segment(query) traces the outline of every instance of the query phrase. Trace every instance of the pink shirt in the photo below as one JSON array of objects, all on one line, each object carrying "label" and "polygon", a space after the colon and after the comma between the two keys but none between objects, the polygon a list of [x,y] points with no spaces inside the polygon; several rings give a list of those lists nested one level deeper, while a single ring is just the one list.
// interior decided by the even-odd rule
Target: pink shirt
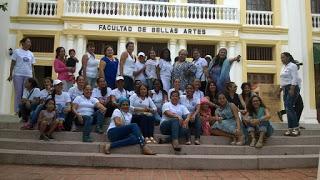
[{"label": "pink shirt", "polygon": [[59,80],[63,80],[70,81],[70,79],[71,79],[69,74],[67,73],[69,72],[67,67],[65,63],[62,61],[58,59],[55,59],[54,62],[54,69],[57,74],[58,72],[58,78]]}]

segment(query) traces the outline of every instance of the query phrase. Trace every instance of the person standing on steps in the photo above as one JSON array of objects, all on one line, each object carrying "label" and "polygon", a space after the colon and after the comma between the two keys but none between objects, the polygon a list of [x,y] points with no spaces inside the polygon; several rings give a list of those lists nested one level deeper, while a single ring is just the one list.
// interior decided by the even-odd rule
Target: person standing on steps
[{"label": "person standing on steps", "polygon": [[15,91],[14,108],[15,113],[18,114],[19,110],[19,106],[23,94],[24,86],[25,81],[29,78],[34,77],[34,66],[33,66],[36,62],[33,54],[30,50],[31,46],[31,42],[30,38],[26,37],[24,37],[24,38],[20,40],[21,48],[15,49],[12,55],[12,58],[9,77],[7,79],[10,83],[13,79],[14,89]]},{"label": "person standing on steps", "polygon": [[147,84],[145,70],[146,69],[145,62],[145,54],[143,52],[139,52],[138,55],[138,61],[135,62],[135,68],[133,72],[134,80],[135,82],[139,80],[140,81],[144,84]]},{"label": "person standing on steps", "polygon": [[166,49],[161,50],[160,54],[160,58],[159,63],[157,67],[157,73],[158,79],[161,79],[163,85],[163,89],[168,93],[171,88],[171,78],[173,67],[171,63],[171,54],[169,49],[168,48],[164,48]]},{"label": "person standing on steps", "polygon": [[104,51],[105,55],[100,61],[99,68],[99,77],[103,77],[105,80],[109,88],[114,89],[116,86],[116,78],[118,71],[119,60],[115,57],[114,56],[114,51],[112,47],[111,46],[107,46]]},{"label": "person standing on steps", "polygon": [[301,80],[298,74],[298,69],[297,65],[293,63],[294,60],[291,54],[287,52],[283,52],[281,55],[281,60],[283,64],[282,71],[281,69],[280,76],[280,82],[281,90],[282,90],[284,94],[283,95],[284,104],[287,115],[288,123],[288,130],[283,134],[286,136],[299,136],[300,134],[298,116],[298,112],[296,108],[295,109],[295,105],[300,93]]},{"label": "person standing on steps", "polygon": [[98,76],[98,68],[100,61],[97,59],[95,53],[94,55],[95,47],[93,43],[88,43],[87,48],[87,53],[83,55],[82,60],[82,74],[85,79],[86,79],[87,83],[91,85],[92,89],[96,87],[96,79]]},{"label": "person standing on steps", "polygon": [[208,63],[205,59],[201,57],[200,51],[198,49],[194,49],[192,54],[193,56],[193,62],[192,62],[196,67],[196,69],[195,78],[199,80],[201,84],[199,89],[203,92],[205,91],[206,85],[206,81],[208,73],[207,74],[208,67]]},{"label": "person standing on steps", "polygon": [[130,105],[130,101],[126,98],[122,97],[118,99],[119,109],[115,109],[113,113],[111,118],[111,122],[107,130],[107,136],[111,143],[109,144],[105,144],[104,153],[106,154],[110,154],[110,151],[115,148],[126,146],[130,145],[139,144],[142,151],[142,154],[147,155],[155,155],[156,153],[152,151],[149,147],[145,142],[141,132],[137,124],[133,123],[131,123],[132,117],[132,115],[129,110]]},{"label": "person standing on steps", "polygon": [[133,89],[134,76],[133,73],[135,70],[135,65],[136,59],[133,53],[134,49],[134,43],[130,41],[126,43],[126,51],[125,51],[121,54],[119,68],[119,75],[124,77],[124,89],[129,90],[127,91],[132,91]]}]

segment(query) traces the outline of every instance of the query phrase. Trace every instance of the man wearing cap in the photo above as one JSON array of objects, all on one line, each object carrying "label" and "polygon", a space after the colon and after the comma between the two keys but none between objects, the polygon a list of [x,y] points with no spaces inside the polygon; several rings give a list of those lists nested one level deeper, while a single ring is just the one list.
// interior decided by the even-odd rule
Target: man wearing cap
[{"label": "man wearing cap", "polygon": [[112,90],[110,94],[110,101],[107,106],[106,116],[111,116],[114,110],[118,107],[117,100],[121,98],[121,97],[125,98],[129,98],[129,92],[125,89],[124,88],[124,77],[122,76],[117,76],[116,79],[116,86],[117,88]]},{"label": "man wearing cap", "polygon": [[148,83],[147,82],[146,80],[145,69],[146,69],[145,62],[145,53],[141,52],[139,52],[138,55],[138,61],[135,62],[135,71],[133,72],[134,78],[135,80],[139,80],[144,84]]}]

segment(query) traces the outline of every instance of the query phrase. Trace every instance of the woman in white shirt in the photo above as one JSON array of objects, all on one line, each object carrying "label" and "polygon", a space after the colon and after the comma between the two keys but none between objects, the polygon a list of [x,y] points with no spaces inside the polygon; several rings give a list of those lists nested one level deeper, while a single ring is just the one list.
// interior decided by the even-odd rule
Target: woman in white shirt
[{"label": "woman in white shirt", "polygon": [[112,92],[111,88],[109,88],[106,81],[103,77],[99,77],[98,79],[97,77],[97,88],[94,88],[92,93],[92,97],[97,98],[101,104],[105,106],[107,109],[105,115],[105,117],[111,117],[112,114],[113,113],[108,110],[112,108],[112,105],[110,100],[111,90]]},{"label": "woman in white shirt", "polygon": [[[170,135],[170,139],[172,143],[172,145],[175,151],[181,151],[181,147],[179,144],[179,139],[178,141],[179,136],[185,136],[187,139],[189,129],[188,128],[188,124],[191,117],[191,115],[187,108],[183,105],[179,104],[180,96],[180,95],[179,91],[174,91],[170,93],[171,98],[171,100],[163,105],[162,112],[162,120],[160,124],[160,130],[162,134],[166,135]],[[162,143],[163,139],[159,139],[159,143]]]},{"label": "woman in white shirt", "polygon": [[39,105],[40,99],[40,90],[41,89],[37,88],[37,84],[36,80],[32,78],[28,78],[25,82],[25,87],[19,108],[19,116],[23,119],[21,120],[25,123],[23,127],[23,128],[27,127],[29,124],[30,113],[35,110],[38,105]]},{"label": "woman in white shirt", "polygon": [[124,88],[128,90],[129,91],[133,90],[133,80],[134,78],[133,73],[135,69],[135,58],[133,54],[134,48],[134,43],[129,41],[126,45],[126,51],[121,54],[120,61],[119,70],[120,76],[123,76],[124,78],[125,84]]},{"label": "woman in white shirt", "polygon": [[168,102],[168,95],[166,91],[164,89],[163,91],[163,86],[161,80],[157,79],[153,82],[153,85],[154,89],[149,92],[149,95],[153,101],[157,108],[157,114],[156,112],[155,117],[156,123],[160,123],[161,119],[162,111],[162,107],[164,103]]},{"label": "woman in white shirt", "polygon": [[14,84],[15,94],[14,109],[15,113],[18,113],[19,109],[19,105],[21,101],[21,98],[23,94],[24,84],[27,79],[34,76],[34,70],[33,65],[36,62],[33,53],[29,50],[31,46],[31,42],[30,38],[26,37],[21,40],[20,39],[21,48],[15,49],[12,55],[12,58],[9,77],[6,79],[10,82],[12,79]]},{"label": "woman in white shirt", "polygon": [[148,91],[147,86],[143,84],[139,86],[139,91],[137,91],[137,95],[132,98],[130,98],[130,108],[132,109],[133,113],[132,122],[137,123],[140,128],[143,135],[147,144],[152,143],[157,143],[153,136],[154,130],[155,116],[153,115],[157,112],[157,108],[152,100],[148,95]]},{"label": "woman in white shirt", "polygon": [[143,52],[139,52],[138,55],[138,61],[135,62],[135,69],[133,73],[134,79],[136,81],[138,80],[145,84],[147,84],[145,72],[146,67],[145,64],[145,54]]},{"label": "woman in white shirt", "polygon": [[87,48],[87,53],[83,55],[82,60],[82,73],[83,77],[87,80],[88,84],[90,84],[93,88],[96,87],[96,79],[98,75],[98,67],[100,62],[96,57],[94,53],[95,49],[95,47],[93,43],[88,43]]},{"label": "woman in white shirt", "polygon": [[129,111],[130,102],[127,98],[121,97],[122,98],[118,99],[119,109],[114,110],[114,111],[111,118],[111,122],[107,130],[107,136],[111,143],[110,144],[106,144],[104,150],[105,154],[110,154],[110,150],[114,148],[126,146],[130,145],[139,144],[144,155],[155,155],[155,153],[145,144],[144,139],[137,124],[133,123],[131,123],[132,115]]},{"label": "woman in white shirt", "polygon": [[202,58],[200,53],[198,49],[194,49],[192,55],[193,53],[193,62],[192,62],[196,67],[197,70],[196,71],[195,78],[200,80],[201,85],[200,88],[201,91],[205,91],[206,83],[206,77],[208,68],[208,64],[206,60],[203,58]]},{"label": "woman in white shirt", "polygon": [[167,47],[160,52],[160,58],[159,63],[157,67],[157,73],[158,79],[161,79],[163,85],[163,89],[167,92],[169,93],[169,89],[171,88],[171,75],[173,67],[171,63],[171,54],[169,49]]},{"label": "woman in white shirt", "polygon": [[[97,129],[96,127],[97,132],[102,134],[103,132],[104,114],[106,110],[106,108],[100,103],[98,99],[91,97],[92,95],[92,89],[91,85],[86,85],[84,89],[84,92],[82,96],[78,96],[74,99],[72,107],[73,111],[75,114],[77,118],[77,120],[80,124],[84,124],[83,134],[82,138],[83,142],[91,142],[93,141],[90,135],[92,128],[92,124],[95,119],[97,122]],[[95,111],[95,109],[96,108],[99,110]]]},{"label": "woman in white shirt", "polygon": [[83,90],[85,85],[85,79],[84,77],[80,75],[80,77],[79,75],[76,79],[76,84],[78,85],[71,87],[68,91],[69,95],[72,101],[78,96],[81,96],[83,94]]},{"label": "woman in white shirt", "polygon": [[156,58],[156,52],[154,50],[150,50],[149,53],[148,59],[149,58],[146,62],[146,67],[145,74],[146,72],[147,83],[149,88],[151,89],[155,88],[153,86],[153,82],[156,78],[157,80],[157,75],[156,70],[159,63],[159,62]]},{"label": "woman in white shirt", "polygon": [[300,92],[301,80],[299,77],[298,73],[298,69],[297,65],[293,63],[294,60],[290,53],[284,51],[281,55],[281,60],[283,64],[283,66],[280,75],[280,83],[281,89],[284,93],[283,95],[284,105],[287,113],[288,125],[288,129],[285,133],[284,135],[289,136],[298,136],[300,135],[298,118],[296,110],[294,106]]}]

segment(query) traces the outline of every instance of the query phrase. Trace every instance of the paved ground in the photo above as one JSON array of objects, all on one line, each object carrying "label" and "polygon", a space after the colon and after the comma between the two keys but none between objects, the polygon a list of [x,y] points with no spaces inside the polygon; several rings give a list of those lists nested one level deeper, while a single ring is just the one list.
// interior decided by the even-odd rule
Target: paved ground
[{"label": "paved ground", "polygon": [[49,180],[116,180],[181,180],[192,180],[190,179],[199,180],[253,180],[257,179],[266,180],[268,179],[273,180],[312,180],[317,179],[317,168],[301,169],[266,170],[228,170],[224,171],[222,170],[210,171],[200,170],[202,171],[194,170],[159,170],[155,169],[151,170],[133,169],[105,168],[96,168],[74,167],[48,166],[11,165],[0,165],[0,180],[42,180],[42,179]]}]

